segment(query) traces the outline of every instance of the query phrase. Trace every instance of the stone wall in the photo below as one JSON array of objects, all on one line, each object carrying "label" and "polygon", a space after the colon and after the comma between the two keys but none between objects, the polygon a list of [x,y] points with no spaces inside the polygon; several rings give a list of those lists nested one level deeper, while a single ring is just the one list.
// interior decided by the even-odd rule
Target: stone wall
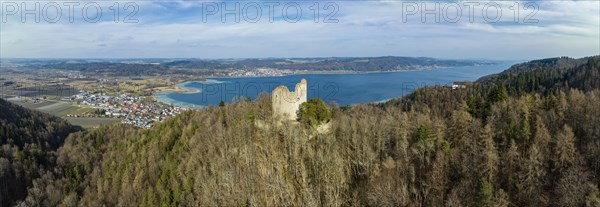
[{"label": "stone wall", "polygon": [[307,101],[307,84],[305,79],[302,79],[300,83],[296,84],[294,91],[290,92],[286,86],[280,86],[273,90],[272,94],[272,98],[273,116],[279,119],[288,120],[297,120],[297,112],[299,109],[299,105]]}]

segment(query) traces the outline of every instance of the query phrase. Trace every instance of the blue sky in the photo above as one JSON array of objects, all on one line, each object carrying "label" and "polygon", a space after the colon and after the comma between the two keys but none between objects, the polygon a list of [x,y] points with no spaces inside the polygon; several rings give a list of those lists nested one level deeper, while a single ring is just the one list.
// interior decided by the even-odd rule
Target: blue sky
[{"label": "blue sky", "polygon": [[[0,24],[0,57],[45,58],[228,58],[370,56],[421,56],[454,59],[505,59],[520,60],[562,56],[580,57],[600,54],[600,1],[503,1],[494,3],[489,1],[462,1],[451,3],[442,1],[262,1],[110,1],[83,1],[73,8],[73,22],[69,22],[69,8],[63,2],[33,1],[2,1],[2,20]],[[235,11],[236,2],[239,6],[238,23],[232,14],[226,15],[227,20],[222,23],[223,6]],[[39,3],[39,23],[35,21],[36,16],[22,11],[35,9],[35,3]],[[433,14],[424,14],[427,22],[422,22],[422,12],[428,8]],[[319,8],[318,22],[314,22],[316,2]],[[122,21],[136,9],[129,23]],[[115,23],[115,4],[119,9],[118,19]],[[102,10],[102,15],[95,16],[98,8]],[[436,13],[440,21],[435,22]],[[323,21],[329,15],[328,22]]]}]

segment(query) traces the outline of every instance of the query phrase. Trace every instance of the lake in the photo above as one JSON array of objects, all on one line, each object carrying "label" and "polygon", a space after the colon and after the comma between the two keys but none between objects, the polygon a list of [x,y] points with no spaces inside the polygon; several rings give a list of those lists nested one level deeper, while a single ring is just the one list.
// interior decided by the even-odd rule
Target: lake
[{"label": "lake", "polygon": [[451,86],[453,81],[474,81],[483,76],[500,72],[510,67],[516,62],[499,62],[494,65],[451,67],[428,70],[355,74],[307,74],[271,77],[210,78],[205,81],[181,83],[177,86],[197,91],[193,93],[168,92],[155,94],[156,99],[163,102],[183,107],[203,107],[209,105],[217,105],[220,101],[231,102],[234,97],[247,96],[254,98],[263,91],[269,93],[279,85],[284,85],[293,91],[296,83],[303,79],[307,79],[308,99],[316,97],[328,102],[336,101],[340,106],[355,104],[385,101],[390,99],[408,94],[418,87],[436,85],[444,85]]}]

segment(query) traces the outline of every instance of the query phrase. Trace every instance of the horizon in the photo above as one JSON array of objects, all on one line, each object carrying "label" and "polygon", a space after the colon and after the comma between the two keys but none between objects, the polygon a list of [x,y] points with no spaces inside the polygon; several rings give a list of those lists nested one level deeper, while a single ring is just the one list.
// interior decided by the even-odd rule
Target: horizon
[{"label": "horizon", "polygon": [[532,59],[500,59],[478,58],[471,58],[459,59],[431,57],[415,56],[397,56],[393,55],[377,56],[326,56],[304,57],[250,57],[228,58],[208,58],[186,57],[174,57],[170,58],[162,57],[150,57],[130,58],[108,57],[104,58],[84,57],[75,58],[65,57],[60,57],[56,58],[50,57],[41,57],[37,58],[23,57],[0,57],[0,60],[6,59],[7,60],[121,60],[171,60],[175,61],[186,60],[248,60],[255,59],[259,60],[276,59],[313,59],[342,58],[374,58],[391,57],[414,58],[429,58],[439,60],[473,61],[514,61],[530,61],[565,57],[574,59],[578,59],[591,57],[600,56],[600,52],[599,54],[579,56],[575,57],[571,56],[562,56],[544,57]]},{"label": "horizon", "polygon": [[[75,58],[67,57],[38,57],[34,58],[30,57],[0,57],[0,59],[4,59],[41,60],[167,60],[171,59],[176,60],[243,60],[256,59],[260,60],[275,59],[313,59],[342,58],[378,58],[389,57],[412,58],[418,59],[419,58],[427,58],[439,60],[454,60],[477,61],[527,61],[533,59],[498,59],[476,58],[467,58],[463,59],[455,58],[440,58],[436,57],[414,56],[405,56],[387,55],[382,56],[331,56],[295,57],[256,57],[220,58],[212,58],[190,57],[147,57],[131,58],[109,57],[102,58],[86,57],[79,57]],[[600,55],[600,53],[596,55],[591,55],[576,57],[572,57],[568,56],[568,58],[576,59],[596,56]],[[566,57],[564,56],[557,56],[555,57],[546,57],[541,59]]]}]

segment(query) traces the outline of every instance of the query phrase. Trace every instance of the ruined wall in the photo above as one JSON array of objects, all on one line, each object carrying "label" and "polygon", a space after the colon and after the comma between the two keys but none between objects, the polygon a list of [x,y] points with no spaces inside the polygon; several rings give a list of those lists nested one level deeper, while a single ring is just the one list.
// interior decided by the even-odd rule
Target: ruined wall
[{"label": "ruined wall", "polygon": [[300,83],[296,84],[294,91],[290,92],[286,86],[280,86],[273,90],[272,95],[272,99],[273,115],[274,117],[286,120],[297,120],[297,112],[299,109],[299,105],[307,101],[307,84],[305,79],[302,79]]}]

